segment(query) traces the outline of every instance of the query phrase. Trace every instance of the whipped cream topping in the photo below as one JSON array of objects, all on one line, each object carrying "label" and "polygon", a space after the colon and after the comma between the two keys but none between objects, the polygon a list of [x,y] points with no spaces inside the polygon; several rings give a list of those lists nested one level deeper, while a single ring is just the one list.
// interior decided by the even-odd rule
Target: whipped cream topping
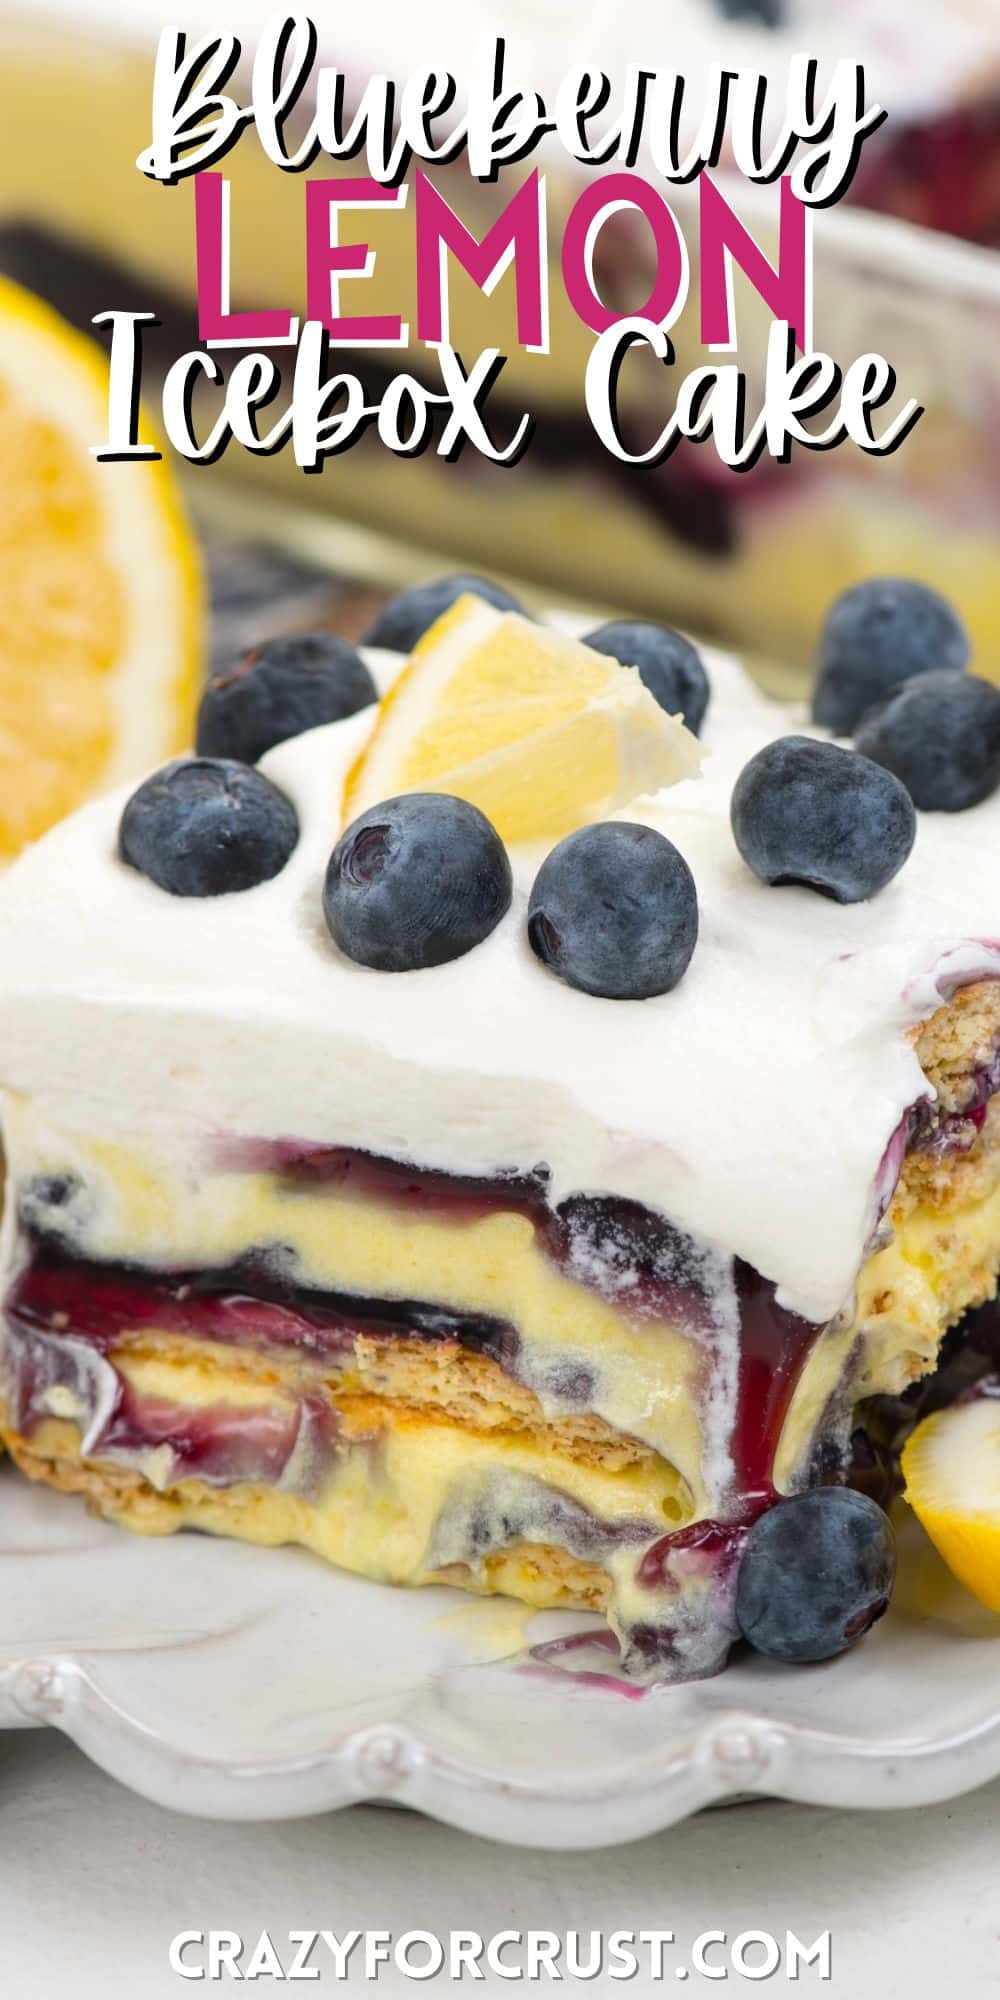
[{"label": "whipped cream topping", "polygon": [[[431,970],[388,976],[348,961],[330,940],[321,909],[322,875],[339,828],[342,779],[371,728],[371,711],[280,745],[260,766],[294,801],[302,823],[300,843],[281,876],[250,891],[202,901],[173,898],[117,859],[117,826],[126,791],[85,807],[24,854],[0,886],[0,1085],[33,1098],[58,1131],[142,1137],[201,1171],[219,1133],[343,1144],[466,1175],[548,1165],[555,1201],[577,1191],[629,1196],[661,1211],[715,1251],[743,1258],[777,1285],[781,1304],[821,1322],[847,1304],[886,1190],[886,1155],[906,1108],[931,1092],[907,1032],[957,986],[1000,967],[1000,795],[965,815],[921,815],[914,852],[899,876],[871,903],[843,908],[803,888],[765,889],[746,869],[731,838],[730,788],[749,755],[774,736],[805,726],[799,711],[768,702],[731,658],[705,653],[712,684],[703,773],[625,811],[670,836],[689,861],[698,887],[701,933],[691,966],[675,992],[639,1003],[600,1000],[564,986],[535,959],[526,940],[525,902],[543,850],[514,849],[514,905],[491,937],[464,958]],[[383,690],[401,664],[390,654],[367,655]]]}]

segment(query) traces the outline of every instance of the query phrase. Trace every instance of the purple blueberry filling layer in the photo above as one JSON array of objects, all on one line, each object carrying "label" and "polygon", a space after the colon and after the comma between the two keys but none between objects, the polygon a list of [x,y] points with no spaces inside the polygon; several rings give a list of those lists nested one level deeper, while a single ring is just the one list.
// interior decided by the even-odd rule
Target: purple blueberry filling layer
[{"label": "purple blueberry filling layer", "polygon": [[375,1299],[351,1294],[310,1290],[282,1275],[282,1250],[254,1252],[230,1270],[196,1270],[154,1275],[136,1266],[95,1263],[63,1255],[57,1248],[41,1246],[12,1287],[4,1308],[12,1335],[71,1331],[74,1338],[106,1355],[127,1334],[150,1329],[230,1346],[290,1349],[317,1357],[350,1354],[358,1334],[455,1342],[513,1372],[520,1347],[516,1331],[501,1320],[407,1299]]}]

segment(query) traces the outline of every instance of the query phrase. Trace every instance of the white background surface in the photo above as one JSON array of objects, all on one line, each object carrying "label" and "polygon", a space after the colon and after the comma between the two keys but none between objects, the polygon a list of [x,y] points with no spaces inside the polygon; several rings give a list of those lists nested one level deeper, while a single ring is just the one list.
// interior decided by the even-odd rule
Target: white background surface
[{"label": "white background surface", "polygon": [[272,1826],[227,1826],[184,1819],[151,1807],[113,1784],[54,1732],[23,1732],[0,1739],[0,1992],[14,2000],[182,2000],[182,1996],[233,1993],[536,1993],[638,1996],[649,1982],[566,1984],[407,1982],[385,1969],[377,1986],[326,1979],[303,1985],[186,1983],[167,1969],[168,1940],[182,1928],[230,1928],[253,1940],[265,1926],[279,1944],[291,1928],[474,1928],[487,1935],[504,1928],[671,1928],[683,1949],[706,1928],[792,1930],[809,1942],[826,1926],[833,1931],[833,1979],[826,1985],[808,1971],[791,1987],[780,1974],[765,1983],[671,1979],[658,1992],[832,1995],[834,2000],[920,2000],[926,1995],[982,2000],[1000,1990],[1000,1783],[946,1807],[895,1813],[842,1813],[769,1803],[718,1810],[633,1846],[575,1855],[504,1849],[405,1814],[371,1808]]}]

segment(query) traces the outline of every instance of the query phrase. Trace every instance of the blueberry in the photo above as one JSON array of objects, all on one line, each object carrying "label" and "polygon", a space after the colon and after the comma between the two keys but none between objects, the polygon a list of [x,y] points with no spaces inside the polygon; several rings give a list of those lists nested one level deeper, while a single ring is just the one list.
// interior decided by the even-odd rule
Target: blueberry
[{"label": "blueberry", "polygon": [[695,884],[688,865],[673,844],[654,829],[635,823],[611,821],[588,826],[564,839],[547,858],[535,879],[529,902],[528,935],[533,952],[565,983],[590,994],[616,999],[644,999],[673,989],[688,967],[698,935],[698,908]]},{"label": "blueberry", "polygon": [[813,699],[813,721],[839,735],[851,735],[864,712],[900,683],[939,668],[959,672],[968,664],[969,638],[955,611],[943,597],[923,584],[908,579],[875,578],[848,589],[836,600],[827,618],[820,640],[819,672]]},{"label": "blueberry", "polygon": [[904,685],[865,715],[856,735],[857,748],[902,781],[918,810],[956,812],[980,803],[1000,786],[1000,687],[969,675],[940,670]]},{"label": "blueberry", "polygon": [[249,889],[276,876],[286,864],[298,841],[298,817],[289,799],[263,775],[242,762],[219,759],[191,758],[174,761],[147,779],[130,798],[122,813],[119,829],[120,858],[169,892],[178,896],[206,897]]},{"label": "blueberry", "polygon": [[523,606],[508,590],[492,581],[470,574],[459,574],[433,580],[413,587],[398,594],[379,612],[363,634],[362,644],[404,653],[410,653],[427,630],[464,594],[475,595],[502,612],[513,612],[525,615]]},{"label": "blueberry", "polygon": [[682,635],[672,629],[644,621],[621,620],[609,622],[585,636],[584,643],[591,648],[637,669],[644,684],[662,708],[672,715],[681,714],[686,725],[695,735],[699,734],[708,704],[710,690],[708,678],[699,653]]},{"label": "blueberry", "polygon": [[235,758],[253,765],[271,747],[314,727],[346,718],[378,700],[376,685],[356,649],[341,638],[323,633],[312,635],[287,635],[264,642],[235,666],[212,676],[203,696],[197,718],[196,749],[203,756]]},{"label": "blueberry", "polygon": [[754,874],[769,886],[796,885],[811,888],[841,903],[853,903],[876,895],[902,867],[914,843],[916,820],[912,801],[900,781],[864,756],[834,744],[794,735],[777,739],[752,757],[737,779],[731,799],[731,824],[737,847]]},{"label": "blueberry", "polygon": [[326,873],[323,902],[328,929],[343,952],[355,961],[382,971],[402,972],[443,964],[464,955],[491,933],[511,905],[512,873],[503,843],[488,819],[473,805],[447,794],[415,793],[388,800],[367,810],[350,825],[334,848]]},{"label": "blueberry", "polygon": [[895,1575],[895,1538],[889,1518],[871,1498],[846,1487],[827,1487],[782,1500],[757,1519],[747,1537],[737,1577],[736,1618],[741,1633],[757,1651],[788,1662],[809,1662],[829,1658],[851,1647],[887,1610]]}]

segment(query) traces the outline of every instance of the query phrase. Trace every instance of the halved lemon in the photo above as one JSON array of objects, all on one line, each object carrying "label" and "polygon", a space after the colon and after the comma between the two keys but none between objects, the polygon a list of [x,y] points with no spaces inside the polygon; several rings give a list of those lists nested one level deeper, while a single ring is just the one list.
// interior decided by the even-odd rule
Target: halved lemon
[{"label": "halved lemon", "polygon": [[1000,1611],[1000,1399],[984,1397],[934,1413],[920,1424],[906,1444],[902,1458],[906,1496],[951,1572],[970,1592],[991,1610]]},{"label": "halved lemon", "polygon": [[452,793],[481,808],[507,842],[559,837],[646,794],[698,773],[701,748],[679,718],[668,716],[644,686],[636,668],[625,667],[564,634],[513,613],[501,613],[472,595],[460,598],[425,635],[377,713],[371,737],[349,775],[344,796],[345,820],[389,797],[416,790]]},{"label": "halved lemon", "polygon": [[18,286],[0,279],[0,861],[6,860],[91,793],[138,774],[190,742],[199,680],[202,598],[199,559],[166,461],[98,462],[88,452],[107,432],[108,363],[103,350]]}]

